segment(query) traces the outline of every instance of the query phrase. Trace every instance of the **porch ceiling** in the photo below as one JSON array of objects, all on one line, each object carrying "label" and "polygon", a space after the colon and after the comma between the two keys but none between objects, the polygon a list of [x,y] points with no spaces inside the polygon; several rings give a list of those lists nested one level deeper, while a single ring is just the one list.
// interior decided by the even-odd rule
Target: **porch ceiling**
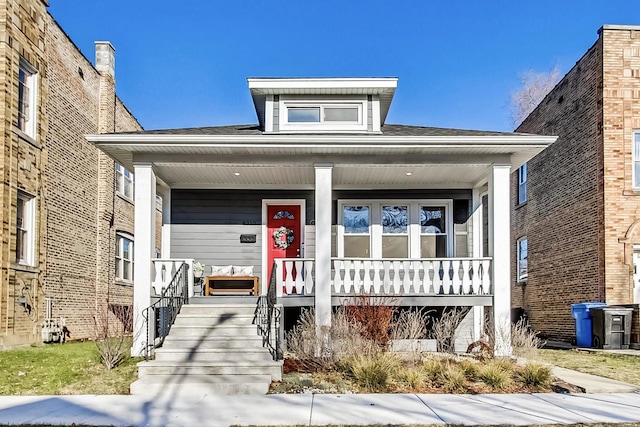
[{"label": "porch ceiling", "polygon": [[334,165],[334,188],[374,188],[378,186],[406,188],[470,188],[485,179],[491,163],[509,164],[515,169],[553,142],[556,138],[534,135],[510,134],[503,136],[439,136],[329,135],[257,135],[237,137],[226,135],[113,134],[109,135],[88,135],[88,139],[124,166],[132,170],[134,163],[152,163],[159,179],[169,186],[177,188],[243,188],[264,187],[313,188],[315,180],[314,163],[330,163]]},{"label": "porch ceiling", "polygon": [[[262,188],[314,188],[315,174],[313,165],[221,164],[195,164],[155,163],[154,168],[158,177],[173,188],[254,188],[258,186]],[[488,171],[488,165],[446,165],[424,164],[389,165],[363,165],[335,165],[333,173],[333,187],[337,189],[360,188],[469,188],[484,178]]]}]

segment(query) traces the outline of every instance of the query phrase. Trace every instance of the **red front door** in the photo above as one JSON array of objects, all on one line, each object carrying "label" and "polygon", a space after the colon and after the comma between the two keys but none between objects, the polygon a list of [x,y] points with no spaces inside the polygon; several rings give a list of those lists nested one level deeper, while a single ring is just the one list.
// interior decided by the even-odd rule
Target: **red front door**
[{"label": "red front door", "polygon": [[275,258],[295,258],[301,256],[301,238],[300,205],[268,205],[267,210],[267,270],[268,274],[265,278],[269,284],[273,263]]}]

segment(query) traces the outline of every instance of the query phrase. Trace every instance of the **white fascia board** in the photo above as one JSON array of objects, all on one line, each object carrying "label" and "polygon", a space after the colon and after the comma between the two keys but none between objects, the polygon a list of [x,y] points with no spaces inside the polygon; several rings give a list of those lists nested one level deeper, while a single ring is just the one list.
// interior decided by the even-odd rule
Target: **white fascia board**
[{"label": "white fascia board", "polygon": [[506,148],[529,147],[547,147],[557,140],[556,136],[521,135],[487,136],[396,136],[374,135],[347,135],[343,134],[329,135],[307,135],[303,134],[287,135],[276,134],[262,135],[224,135],[134,134],[95,134],[85,136],[87,140],[97,145],[128,146],[159,144],[165,146],[189,146],[254,147],[279,147],[295,146],[300,148],[309,146],[336,147],[354,146],[363,147],[377,147],[381,146],[404,147],[412,147],[424,145],[431,147],[453,147],[502,146]]},{"label": "white fascia board", "polygon": [[398,79],[394,77],[389,77],[385,78],[286,78],[248,78],[247,81],[250,90],[254,91],[267,90],[271,91],[281,89],[281,90],[300,89],[369,89],[382,91],[396,88]]}]

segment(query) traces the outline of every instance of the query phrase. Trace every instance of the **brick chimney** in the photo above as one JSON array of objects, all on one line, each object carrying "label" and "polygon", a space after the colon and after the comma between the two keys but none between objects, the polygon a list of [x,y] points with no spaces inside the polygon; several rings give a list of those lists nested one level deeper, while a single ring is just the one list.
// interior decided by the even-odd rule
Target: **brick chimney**
[{"label": "brick chimney", "polygon": [[115,106],[116,102],[115,87],[115,50],[109,41],[95,41],[95,68],[100,74],[99,103],[99,114],[98,133],[110,133],[115,132]]}]

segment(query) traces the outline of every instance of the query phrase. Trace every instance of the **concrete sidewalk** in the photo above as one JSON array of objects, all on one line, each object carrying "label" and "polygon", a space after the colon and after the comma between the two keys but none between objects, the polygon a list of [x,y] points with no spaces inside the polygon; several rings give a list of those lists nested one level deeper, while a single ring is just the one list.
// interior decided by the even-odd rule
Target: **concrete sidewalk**
[{"label": "concrete sidewalk", "polygon": [[274,425],[379,424],[460,424],[471,425],[504,424],[542,424],[612,422],[640,422],[640,393],[623,393],[619,394],[512,394],[466,395],[378,394],[300,394],[221,396],[159,396],[152,398],[137,396],[0,396],[0,424],[73,424],[132,426],[187,426]]}]

